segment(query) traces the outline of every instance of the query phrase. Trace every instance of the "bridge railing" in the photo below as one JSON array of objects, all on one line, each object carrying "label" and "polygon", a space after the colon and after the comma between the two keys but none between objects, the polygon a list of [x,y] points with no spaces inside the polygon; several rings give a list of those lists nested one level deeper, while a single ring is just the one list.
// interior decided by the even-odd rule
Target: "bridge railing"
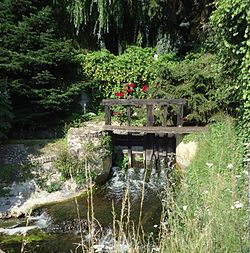
[{"label": "bridge railing", "polygon": [[127,109],[127,116],[128,126],[132,125],[131,124],[131,107],[134,106],[146,106],[147,114],[147,126],[150,126],[149,127],[154,125],[154,106],[162,106],[163,108],[163,126],[167,127],[168,108],[173,105],[177,106],[176,114],[177,116],[177,126],[182,126],[183,124],[183,108],[186,103],[186,99],[104,99],[102,102],[105,108],[105,125],[111,125],[111,107],[117,105],[121,105],[126,107]]}]

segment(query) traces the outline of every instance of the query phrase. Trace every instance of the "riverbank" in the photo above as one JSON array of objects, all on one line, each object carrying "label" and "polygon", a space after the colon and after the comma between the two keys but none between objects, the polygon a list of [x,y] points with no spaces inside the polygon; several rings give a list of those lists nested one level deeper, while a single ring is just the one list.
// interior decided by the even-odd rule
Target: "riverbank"
[{"label": "riverbank", "polygon": [[210,125],[208,133],[188,136],[188,140],[195,140],[198,144],[197,152],[195,157],[185,171],[179,188],[174,199],[168,199],[165,205],[166,216],[170,217],[166,226],[163,224],[161,239],[161,252],[175,253],[180,252],[216,252],[221,253],[228,252],[240,252],[244,253],[249,252],[248,235],[248,201],[247,197],[248,179],[248,170],[241,160],[242,150],[242,145],[237,136],[236,127],[233,119],[227,117]]}]

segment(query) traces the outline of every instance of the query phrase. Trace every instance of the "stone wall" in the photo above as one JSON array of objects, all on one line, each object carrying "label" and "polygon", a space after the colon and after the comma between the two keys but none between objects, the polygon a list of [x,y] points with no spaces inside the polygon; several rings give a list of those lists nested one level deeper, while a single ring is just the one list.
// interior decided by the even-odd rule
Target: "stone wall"
[{"label": "stone wall", "polygon": [[106,153],[105,147],[102,146],[101,140],[105,133],[103,130],[102,125],[98,125],[89,123],[85,127],[79,128],[73,128],[69,129],[67,136],[67,144],[69,152],[73,156],[77,159],[89,161],[88,162],[91,169],[97,176],[96,181],[99,183],[103,183],[107,180],[110,175],[112,164],[112,160],[111,156],[107,156]]},{"label": "stone wall", "polygon": [[9,165],[22,165],[27,163],[31,163],[33,164],[37,163],[42,164],[51,162],[55,160],[57,155],[53,154],[39,154],[39,149],[40,149],[42,145],[40,144],[29,145],[21,144],[6,144],[4,145],[0,145],[0,166]]}]

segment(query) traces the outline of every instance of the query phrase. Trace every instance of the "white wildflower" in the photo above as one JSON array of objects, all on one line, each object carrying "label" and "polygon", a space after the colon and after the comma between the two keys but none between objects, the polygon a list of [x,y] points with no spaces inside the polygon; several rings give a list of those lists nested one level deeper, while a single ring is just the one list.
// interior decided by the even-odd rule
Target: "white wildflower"
[{"label": "white wildflower", "polygon": [[238,201],[234,202],[234,205],[230,207],[232,208],[230,209],[238,209],[243,207],[244,206],[243,203],[242,203]]},{"label": "white wildflower", "polygon": [[153,250],[151,251],[159,252],[160,250],[160,248],[159,247],[155,247],[151,249]]},{"label": "white wildflower", "polygon": [[158,56],[159,58],[158,54],[154,54],[154,60],[158,60]]},{"label": "white wildflower", "polygon": [[213,163],[206,162],[206,165],[209,167],[207,168],[212,168],[213,167]]},{"label": "white wildflower", "polygon": [[227,166],[227,169],[232,170],[234,167],[235,166],[231,163],[230,162]]},{"label": "white wildflower", "polygon": [[102,250],[103,250],[105,246],[103,245],[93,245],[93,247],[96,253],[97,252],[102,252]]},{"label": "white wildflower", "polygon": [[153,227],[156,228],[159,226],[155,224]]},{"label": "white wildflower", "polygon": [[237,179],[241,178],[241,175],[237,175],[235,176]]},{"label": "white wildflower", "polygon": [[186,205],[183,206],[183,211],[186,211],[188,206]]}]

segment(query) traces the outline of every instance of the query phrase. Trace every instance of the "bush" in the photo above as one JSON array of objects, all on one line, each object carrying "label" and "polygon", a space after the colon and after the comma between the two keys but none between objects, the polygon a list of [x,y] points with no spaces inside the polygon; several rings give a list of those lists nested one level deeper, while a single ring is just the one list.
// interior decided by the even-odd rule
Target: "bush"
[{"label": "bush", "polygon": [[85,178],[84,167],[84,163],[81,161],[73,158],[70,154],[66,148],[62,148],[59,154],[58,155],[57,159],[54,164],[55,166],[61,174],[62,176],[63,181],[72,177],[78,184],[83,183]]},{"label": "bush", "polygon": [[[154,58],[155,50],[151,48],[130,47],[123,54],[116,56],[105,50],[89,53],[79,57],[83,67],[83,72],[89,79],[93,79],[99,83],[99,90],[103,97],[110,98],[124,98],[128,97],[137,98],[186,98],[188,102],[186,110],[187,119],[189,122],[204,123],[209,122],[212,116],[221,111],[232,113],[234,112],[234,105],[229,102],[230,91],[225,89],[225,85],[231,82],[223,77],[221,73],[222,66],[215,55],[208,53],[191,53],[183,59],[178,59],[175,54],[164,54]],[[143,87],[148,87],[147,93],[143,92]]]},{"label": "bush", "polygon": [[207,53],[194,53],[188,55],[182,60],[178,62],[166,60],[164,56],[160,57],[156,73],[156,81],[152,84],[150,92],[154,98],[186,98],[187,100],[186,114],[188,122],[192,121],[200,123],[208,123],[213,115],[214,115],[221,111],[233,113],[230,110],[229,101],[230,91],[225,91],[224,87],[228,80],[224,79],[220,72],[222,67],[215,55]]},{"label": "bush", "polygon": [[80,55],[79,58],[82,63],[83,72],[88,78],[93,79],[99,81],[99,87],[104,97],[115,97],[115,93],[120,91],[124,89],[124,85],[128,83],[135,83],[137,87],[142,88],[144,84],[145,84],[152,80],[151,66],[154,62],[154,54],[155,50],[153,48],[149,48],[131,47],[126,50],[122,55],[116,56],[106,50],[103,50],[89,53],[85,55]]}]

